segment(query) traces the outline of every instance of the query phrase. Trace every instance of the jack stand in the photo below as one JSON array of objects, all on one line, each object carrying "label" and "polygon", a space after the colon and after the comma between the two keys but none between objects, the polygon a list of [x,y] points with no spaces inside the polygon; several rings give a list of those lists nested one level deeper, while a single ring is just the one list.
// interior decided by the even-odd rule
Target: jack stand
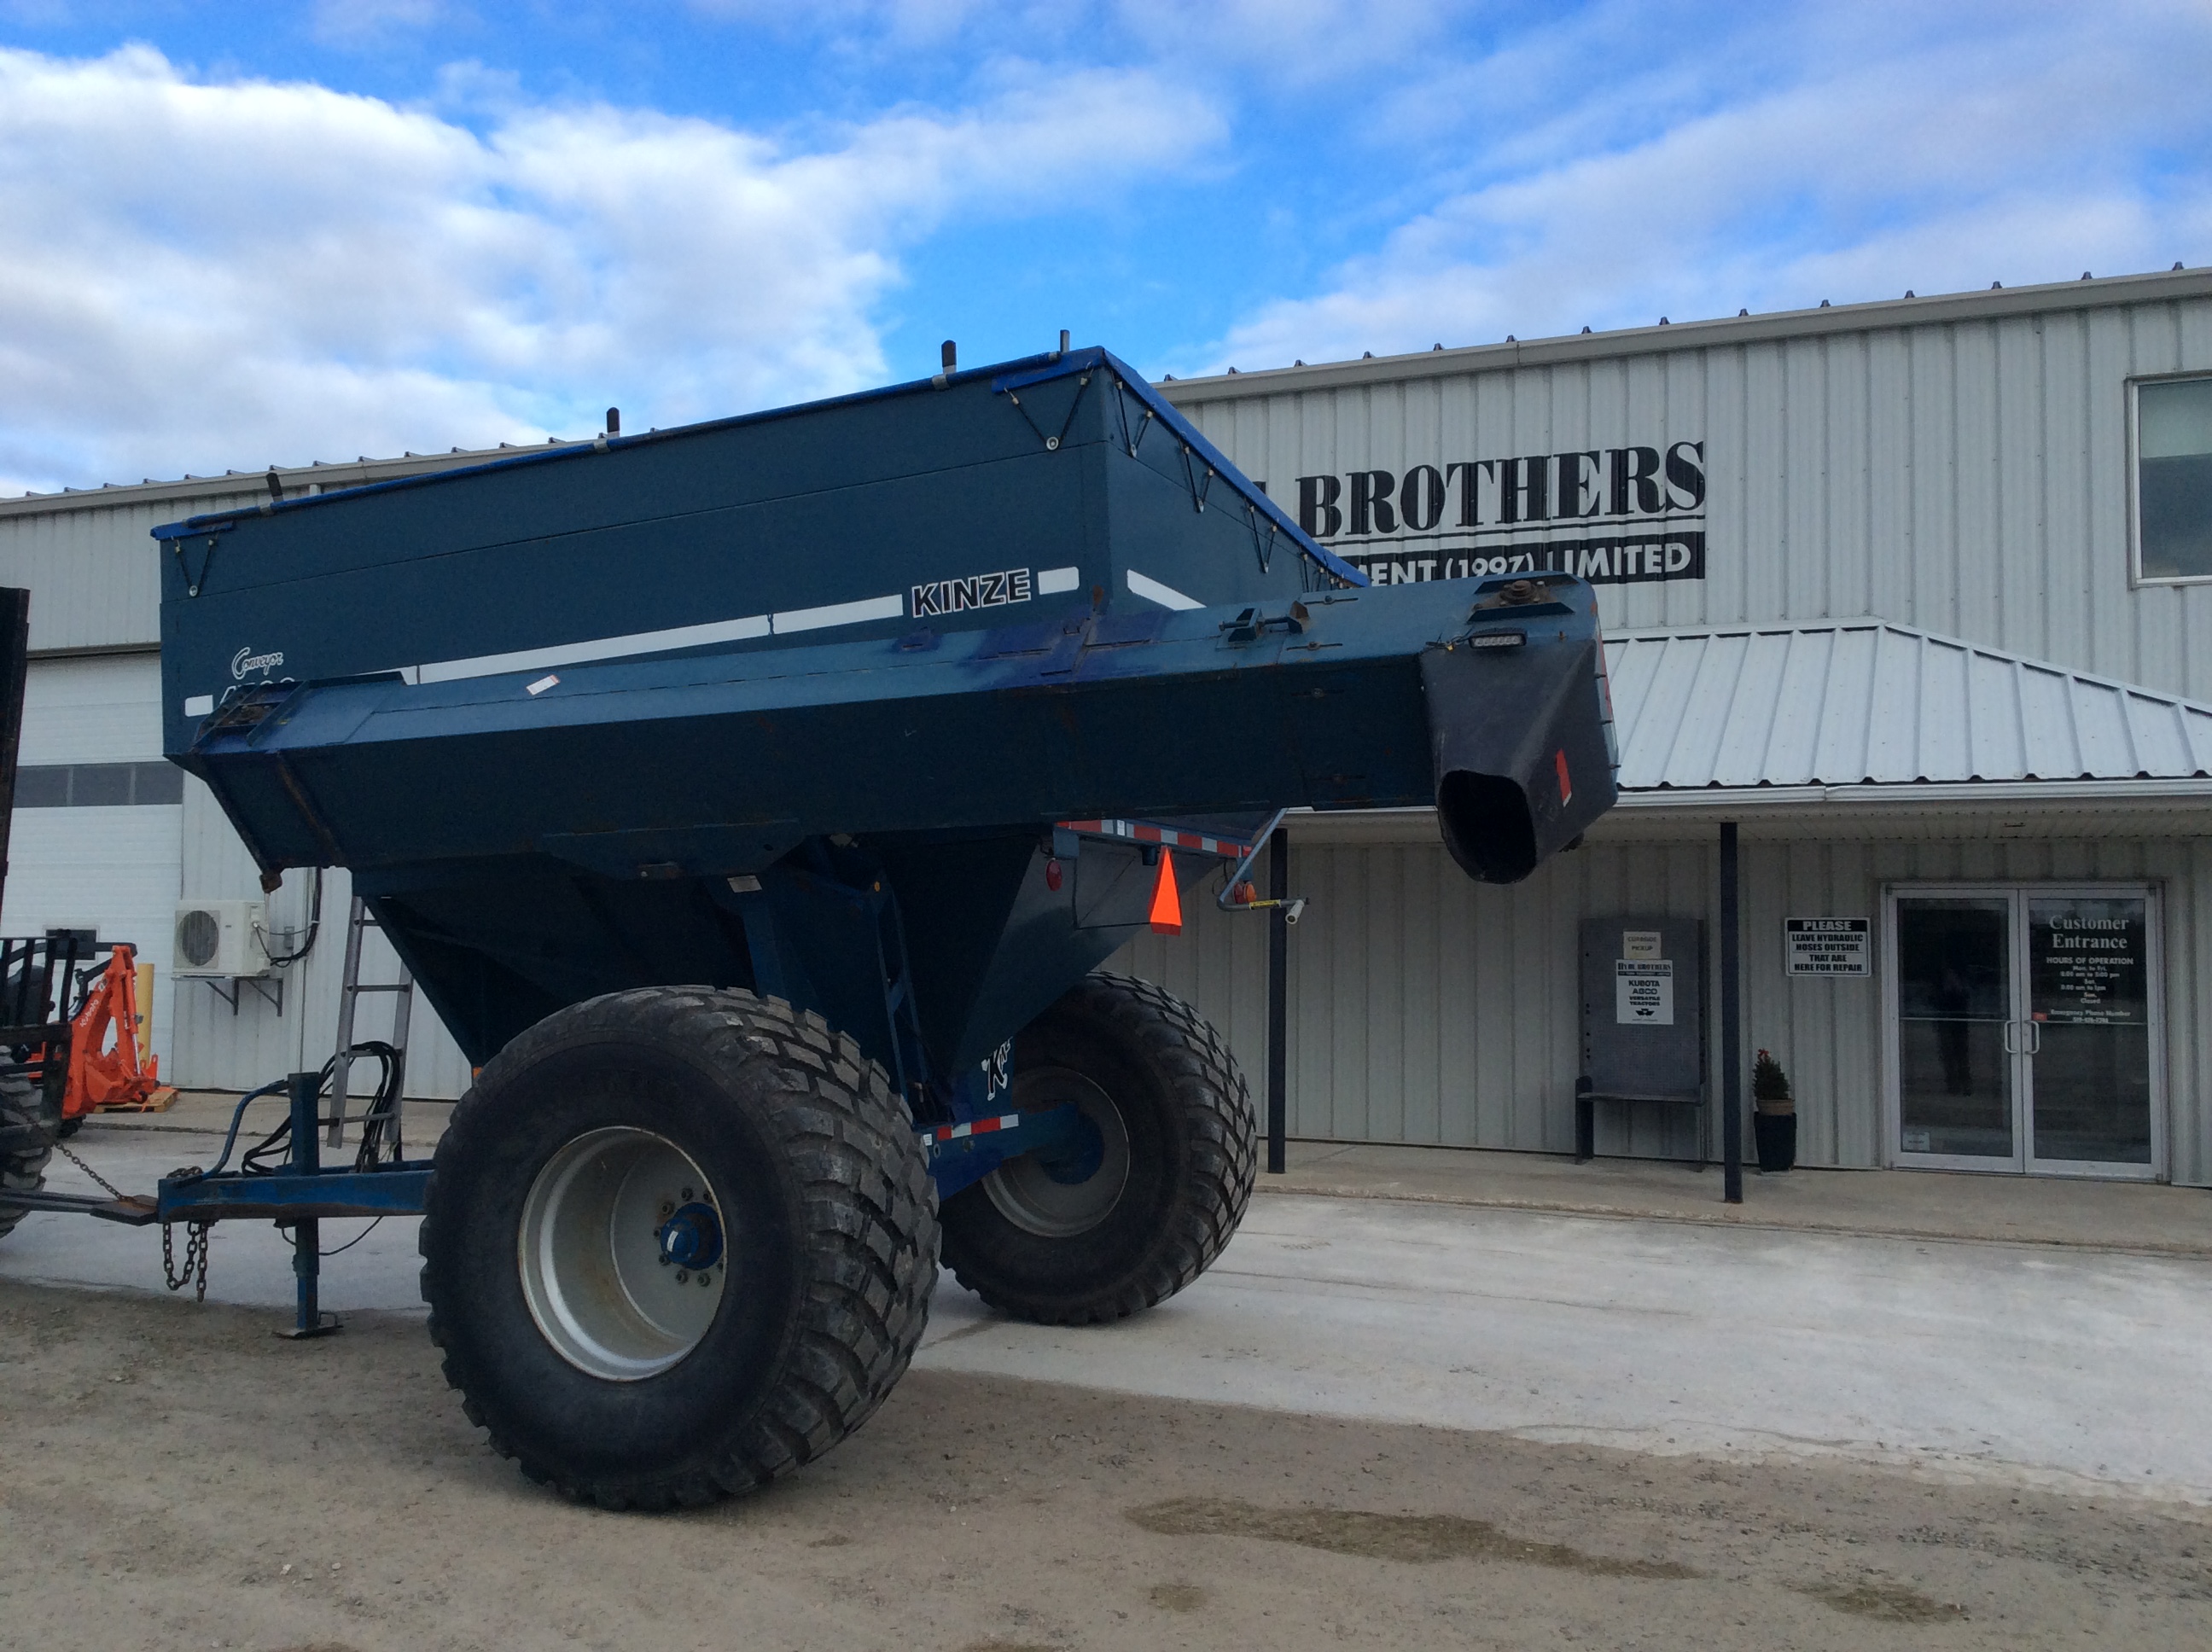
[{"label": "jack stand", "polygon": [[[316,1218],[302,1218],[295,1222],[293,1270],[297,1282],[297,1307],[295,1327],[273,1333],[286,1339],[305,1339],[336,1334],[342,1327],[336,1317],[322,1312],[319,1307],[319,1223]],[[319,1171],[319,1074],[295,1072],[288,1080],[290,1117],[289,1169],[295,1175],[313,1176]]]}]

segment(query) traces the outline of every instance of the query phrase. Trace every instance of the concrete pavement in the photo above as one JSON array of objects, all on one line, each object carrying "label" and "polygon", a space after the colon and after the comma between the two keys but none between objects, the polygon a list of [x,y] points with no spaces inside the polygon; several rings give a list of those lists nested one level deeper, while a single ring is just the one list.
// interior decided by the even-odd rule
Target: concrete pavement
[{"label": "concrete pavement", "polygon": [[[940,1289],[920,1365],[1292,1412],[1601,1442],[1660,1453],[1827,1455],[2212,1504],[2212,1431],[2203,1428],[2203,1372],[2212,1366],[2212,1260],[2108,1247],[1837,1233],[1613,1210],[1592,1213],[1327,1193],[1308,1181],[1304,1196],[1258,1198],[1242,1232],[1206,1278],[1163,1308],[1116,1327],[1066,1332],[1001,1321],[948,1280]],[[132,1290],[161,1289],[159,1233],[35,1214],[0,1246],[0,1278]],[[415,1220],[392,1218],[325,1266],[325,1306],[416,1309]],[[216,1230],[210,1299],[267,1308],[280,1324],[293,1295],[288,1249],[269,1226],[240,1223]],[[139,1188],[179,1163],[211,1160],[218,1143],[203,1133],[93,1125],[74,1144],[114,1181]],[[1750,1212],[1780,1205],[1771,1178],[1753,1183]],[[343,1244],[367,1224],[325,1223],[325,1247]],[[2212,1201],[2183,1189],[2122,1188],[2118,1193]],[[76,1169],[62,1166],[50,1185],[89,1188]],[[301,1357],[343,1357],[341,1340]],[[1696,1179],[1717,1200],[1717,1174]]]},{"label": "concrete pavement", "polygon": [[1720,1167],[1609,1157],[1579,1165],[1566,1157],[1494,1151],[1298,1141],[1290,1144],[1288,1174],[1261,1181],[1271,1191],[1892,1236],[1976,1239],[2212,1258],[2212,1190],[2145,1183],[1914,1170],[1802,1169],[1768,1176],[1747,1168],[1742,1205],[1723,1204]]}]

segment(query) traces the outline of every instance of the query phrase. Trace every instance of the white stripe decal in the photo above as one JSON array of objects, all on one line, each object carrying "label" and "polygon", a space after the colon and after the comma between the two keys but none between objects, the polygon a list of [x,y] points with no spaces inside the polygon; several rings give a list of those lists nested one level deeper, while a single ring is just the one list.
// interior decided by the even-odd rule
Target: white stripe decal
[{"label": "white stripe decal", "polygon": [[1204,605],[1199,601],[1166,585],[1130,568],[1126,574],[1128,589],[1134,594],[1175,610],[1195,610]]},{"label": "white stripe decal", "polygon": [[772,616],[775,634],[785,635],[830,627],[904,617],[906,599],[901,595],[892,595],[813,608],[779,612]]},{"label": "white stripe decal", "polygon": [[1076,566],[1038,570],[1036,578],[1036,589],[1040,595],[1054,595],[1078,589],[1080,580],[1080,570]]},{"label": "white stripe decal", "polygon": [[904,598],[893,595],[836,604],[733,619],[404,667],[401,674],[415,684],[459,680],[611,659],[902,617],[904,613]]},{"label": "white stripe decal", "polygon": [[404,670],[409,682],[421,683],[466,679],[767,636],[772,633],[769,616],[753,616],[501,653],[425,664]]}]

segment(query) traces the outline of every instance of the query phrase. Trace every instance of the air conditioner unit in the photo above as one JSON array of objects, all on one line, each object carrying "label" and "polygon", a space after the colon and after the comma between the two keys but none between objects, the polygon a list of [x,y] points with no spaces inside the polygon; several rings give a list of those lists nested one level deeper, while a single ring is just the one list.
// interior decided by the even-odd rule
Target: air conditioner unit
[{"label": "air conditioner unit", "polygon": [[265,903],[258,900],[216,899],[180,902],[176,911],[173,974],[179,978],[232,978],[267,976],[271,970],[266,946]]}]

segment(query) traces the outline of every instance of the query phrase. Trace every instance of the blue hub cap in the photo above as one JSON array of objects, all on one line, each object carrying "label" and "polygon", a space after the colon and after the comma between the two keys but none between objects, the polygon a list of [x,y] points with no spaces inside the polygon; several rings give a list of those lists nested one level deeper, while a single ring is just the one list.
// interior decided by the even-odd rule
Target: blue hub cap
[{"label": "blue hub cap", "polygon": [[683,1206],[666,1219],[656,1233],[664,1261],[696,1272],[711,1268],[722,1259],[725,1236],[715,1211],[705,1203],[695,1201]]}]

